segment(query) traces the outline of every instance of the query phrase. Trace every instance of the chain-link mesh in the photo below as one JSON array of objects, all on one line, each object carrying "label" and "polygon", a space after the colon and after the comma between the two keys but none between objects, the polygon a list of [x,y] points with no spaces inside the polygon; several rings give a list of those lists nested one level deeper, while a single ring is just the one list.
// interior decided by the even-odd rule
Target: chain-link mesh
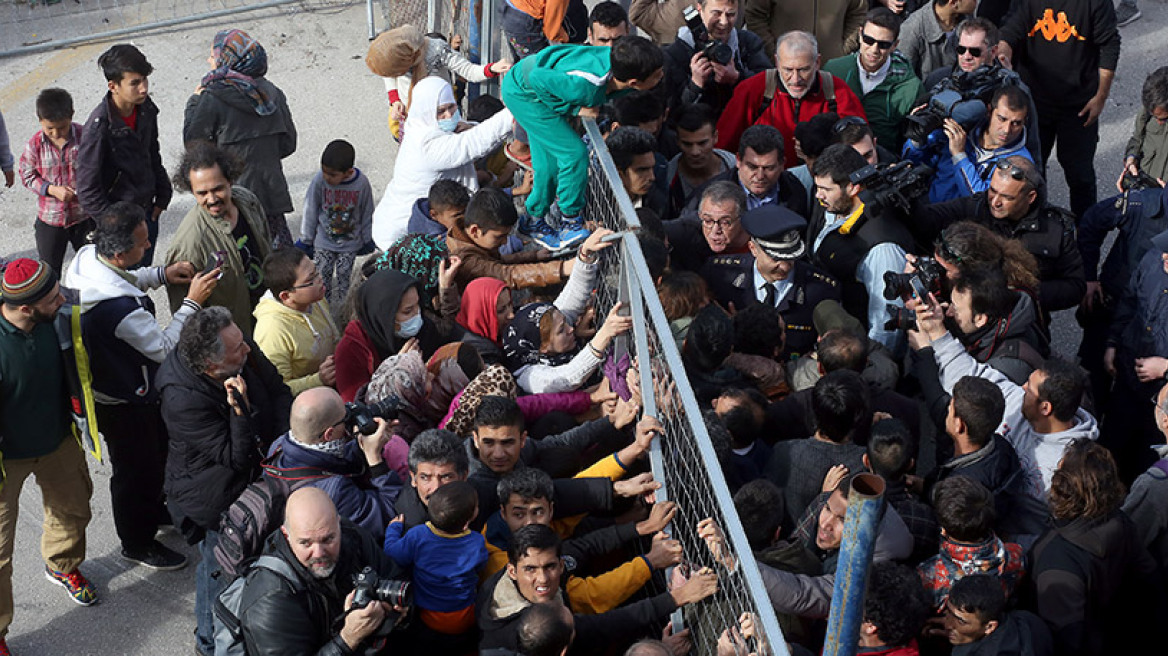
[{"label": "chain-link mesh", "polygon": [[117,37],[250,11],[287,5],[297,5],[284,9],[291,12],[348,5],[359,0],[195,0],[84,0],[7,0],[0,0],[0,56],[18,55]]},{"label": "chain-link mesh", "polygon": [[[736,512],[719,463],[681,363],[681,359],[634,233],[623,237],[620,249],[608,249],[602,261],[597,291],[597,316],[604,316],[615,302],[627,303],[634,321],[632,335],[617,346],[635,355],[641,375],[645,412],[656,416],[666,429],[653,449],[652,464],[655,477],[665,485],[658,496],[677,502],[679,508],[670,533],[682,543],[688,568],[710,567],[719,574],[719,591],[714,597],[683,609],[685,627],[690,628],[697,654],[713,654],[722,631],[736,625],[742,613],[754,614],[757,637],[749,647],[758,654],[787,654],[787,649]],[[584,122],[593,149],[584,218],[616,231],[640,228],[635,213],[593,121]],[[723,531],[725,549],[716,561],[705,541],[698,537],[698,522],[711,517]]]}]

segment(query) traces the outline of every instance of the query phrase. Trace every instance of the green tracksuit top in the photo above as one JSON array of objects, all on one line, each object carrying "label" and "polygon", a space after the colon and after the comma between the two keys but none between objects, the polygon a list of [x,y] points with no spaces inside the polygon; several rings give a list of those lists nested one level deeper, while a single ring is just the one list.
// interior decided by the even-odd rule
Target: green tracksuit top
[{"label": "green tracksuit top", "polygon": [[607,83],[611,76],[610,52],[612,48],[571,44],[563,44],[551,46],[521,60],[504,78],[503,87],[510,86],[512,93],[526,101],[536,101],[560,115],[577,116],[580,107],[598,107],[608,100]]}]

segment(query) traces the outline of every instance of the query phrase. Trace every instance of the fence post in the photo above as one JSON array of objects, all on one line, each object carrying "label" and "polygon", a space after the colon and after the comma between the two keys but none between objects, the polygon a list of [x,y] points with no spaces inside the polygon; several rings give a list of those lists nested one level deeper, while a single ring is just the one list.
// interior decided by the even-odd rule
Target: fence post
[{"label": "fence post", "polygon": [[884,480],[874,474],[859,474],[852,479],[842,541],[836,573],[823,656],[853,656],[857,653],[859,632],[862,621],[866,583],[874,549],[885,487]]}]

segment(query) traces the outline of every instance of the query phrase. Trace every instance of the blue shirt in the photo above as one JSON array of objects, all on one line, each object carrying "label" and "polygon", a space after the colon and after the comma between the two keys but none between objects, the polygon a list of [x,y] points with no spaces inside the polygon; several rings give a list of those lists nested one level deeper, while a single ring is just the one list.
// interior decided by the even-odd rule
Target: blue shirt
[{"label": "blue shirt", "polygon": [[455,535],[443,533],[429,522],[413,527],[402,536],[403,522],[394,522],[387,526],[384,543],[384,552],[402,567],[413,567],[414,599],[419,608],[439,612],[455,612],[474,605],[478,587],[478,570],[487,562],[488,555],[483,534],[467,530]]}]

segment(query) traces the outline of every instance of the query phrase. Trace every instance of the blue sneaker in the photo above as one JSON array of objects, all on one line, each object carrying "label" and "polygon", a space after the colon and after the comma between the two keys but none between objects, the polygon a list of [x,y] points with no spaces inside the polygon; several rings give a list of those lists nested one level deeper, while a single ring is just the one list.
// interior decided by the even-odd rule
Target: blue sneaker
[{"label": "blue sneaker", "polygon": [[577,246],[587,239],[590,235],[592,231],[585,229],[581,218],[578,216],[574,217],[564,217],[561,221],[561,225],[558,236],[559,238],[560,249],[565,249]]},{"label": "blue sneaker", "polygon": [[556,251],[561,249],[562,247],[557,231],[553,228],[542,218],[535,219],[527,215],[520,216],[518,231],[529,236],[538,244],[542,247],[550,251]]}]

